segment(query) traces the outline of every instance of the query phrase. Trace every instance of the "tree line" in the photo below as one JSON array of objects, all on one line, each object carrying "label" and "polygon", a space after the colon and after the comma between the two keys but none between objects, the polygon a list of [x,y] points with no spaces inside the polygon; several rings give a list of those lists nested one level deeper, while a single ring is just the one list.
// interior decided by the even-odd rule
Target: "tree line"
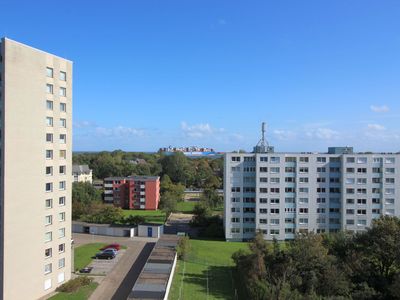
[{"label": "tree line", "polygon": [[249,251],[238,251],[232,257],[236,265],[238,275],[245,288],[246,298],[255,300],[268,299],[277,299],[281,300],[294,299],[400,299],[400,218],[384,216],[379,219],[373,221],[372,226],[364,232],[353,234],[343,232],[323,235],[311,233],[297,236],[294,241],[282,243],[275,241],[271,243],[264,240],[262,234],[258,233],[255,238],[249,245]]},{"label": "tree line", "polygon": [[183,153],[177,152],[171,155],[166,155],[162,153],[149,153],[127,152],[117,150],[112,152],[84,153],[73,153],[73,164],[87,164],[93,171],[94,178],[98,179],[102,179],[113,176],[128,176],[132,175],[155,176],[161,176],[168,175],[169,179],[175,184],[181,184],[188,188],[222,188],[223,166],[223,158],[212,159],[208,158],[201,158],[191,159],[186,157]]}]

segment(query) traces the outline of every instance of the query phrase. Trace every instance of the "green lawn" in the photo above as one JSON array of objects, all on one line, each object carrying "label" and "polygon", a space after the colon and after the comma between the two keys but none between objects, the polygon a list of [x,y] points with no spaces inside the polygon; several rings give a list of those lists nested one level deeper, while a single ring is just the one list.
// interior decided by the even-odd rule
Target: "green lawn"
[{"label": "green lawn", "polygon": [[125,217],[128,216],[133,215],[133,216],[137,215],[142,216],[145,218],[145,222],[152,223],[164,224],[165,222],[165,213],[160,210],[123,210],[123,214]]},{"label": "green lawn", "polygon": [[77,291],[73,293],[67,293],[61,292],[48,299],[49,300],[87,300],[94,290],[95,290],[99,283],[93,282],[90,285],[82,287]]},{"label": "green lawn", "polygon": [[90,243],[92,244],[88,244],[80,246],[75,248],[74,257],[74,266],[75,270],[79,270],[85,267],[92,261],[92,257],[98,252],[100,251],[99,249],[106,245],[108,245],[104,243]]},{"label": "green lawn", "polygon": [[177,210],[178,212],[187,213],[192,213],[193,210],[195,206],[198,202],[192,201],[189,202],[183,201],[177,203]]},{"label": "green lawn", "polygon": [[173,280],[171,291],[169,296],[169,300],[180,300],[189,299],[194,300],[211,299],[235,299],[235,293],[239,295],[242,291],[235,291],[235,288],[241,287],[240,283],[235,283],[235,275],[234,264],[231,258],[232,254],[240,249],[248,249],[247,243],[242,243],[218,241],[196,240],[191,240],[191,250],[186,261],[178,261]]}]

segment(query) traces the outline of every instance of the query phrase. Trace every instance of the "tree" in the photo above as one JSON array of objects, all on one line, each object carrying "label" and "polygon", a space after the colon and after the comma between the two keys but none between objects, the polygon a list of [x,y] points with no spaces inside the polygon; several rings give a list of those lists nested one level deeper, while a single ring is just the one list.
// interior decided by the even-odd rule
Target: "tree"
[{"label": "tree", "polygon": [[90,223],[107,224],[120,223],[123,217],[123,212],[121,208],[112,206],[110,205],[102,204],[98,204],[94,206],[92,210],[89,214],[82,216],[82,221],[88,222]]},{"label": "tree", "polygon": [[190,250],[190,244],[189,237],[185,236],[179,239],[177,247],[177,255],[179,259],[184,260],[186,259]]},{"label": "tree", "polygon": [[192,166],[188,164],[188,159],[182,152],[177,152],[171,155],[165,155],[159,160],[162,166],[163,174],[167,174],[174,183],[186,183],[191,181],[194,173]]},{"label": "tree", "polygon": [[83,215],[89,213],[92,208],[92,205],[96,204],[101,203],[101,191],[94,188],[90,183],[86,182],[74,182],[72,190],[72,219],[78,219]]},{"label": "tree", "polygon": [[168,191],[166,192],[165,192],[161,195],[160,204],[159,206],[161,210],[165,212],[168,217],[169,215],[169,214],[175,211],[176,211],[177,205],[177,201],[176,196],[172,193]]}]

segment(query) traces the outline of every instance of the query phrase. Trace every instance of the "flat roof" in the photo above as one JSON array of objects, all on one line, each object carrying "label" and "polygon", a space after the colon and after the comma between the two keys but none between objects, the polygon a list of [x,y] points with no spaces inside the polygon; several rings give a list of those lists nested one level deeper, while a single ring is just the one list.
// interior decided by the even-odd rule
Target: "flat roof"
[{"label": "flat roof", "polygon": [[143,181],[150,180],[157,180],[161,178],[158,176],[140,176],[132,175],[134,176],[120,177],[110,177],[104,178],[104,181],[109,180],[143,180]]}]

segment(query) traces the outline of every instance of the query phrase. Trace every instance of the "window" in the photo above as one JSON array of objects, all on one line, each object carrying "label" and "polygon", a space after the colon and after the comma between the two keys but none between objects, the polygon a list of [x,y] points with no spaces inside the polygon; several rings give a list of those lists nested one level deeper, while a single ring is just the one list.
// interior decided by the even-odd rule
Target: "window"
[{"label": "window", "polygon": [[386,164],[394,164],[395,162],[395,158],[391,158],[393,157],[389,158],[386,158],[385,161]]},{"label": "window", "polygon": [[52,208],[52,199],[46,199],[45,202],[45,208]]},{"label": "window", "polygon": [[231,171],[234,172],[240,172],[240,167],[231,167]]},{"label": "window", "polygon": [[367,157],[358,157],[357,159],[357,163],[360,164],[366,164],[367,162]]},{"label": "window", "polygon": [[[61,222],[65,221],[65,212],[62,212],[58,214],[59,220]],[[240,211],[240,208],[239,209]]]},{"label": "window", "polygon": [[60,71],[59,78],[61,81],[66,81],[66,72]]},{"label": "window", "polygon": [[346,168],[346,172],[349,173],[355,173],[355,168]]},{"label": "window", "polygon": [[299,180],[300,183],[308,183],[309,182],[309,178],[307,177],[300,177]]},{"label": "window", "polygon": [[367,183],[367,179],[365,178],[357,178],[357,184],[365,185]]},{"label": "window", "polygon": [[45,258],[50,258],[52,255],[52,248],[49,248],[45,249]]},{"label": "window", "polygon": [[321,173],[325,173],[326,172],[326,168],[324,167],[317,167],[317,172]]},{"label": "window", "polygon": [[51,133],[46,133],[46,142],[52,143],[53,141],[53,134]]},{"label": "window", "polygon": [[267,219],[261,219],[259,220],[260,224],[267,224]]},{"label": "window", "polygon": [[49,176],[53,175],[53,167],[50,166],[46,166],[46,175]]},{"label": "window", "polygon": [[234,223],[240,223],[240,218],[231,218],[231,222]]},{"label": "window", "polygon": [[62,159],[66,159],[66,150],[60,150],[59,153],[60,158]]},{"label": "window", "polygon": [[317,213],[325,213],[326,212],[325,208],[317,208]]},{"label": "window", "polygon": [[46,232],[45,235],[45,242],[53,241],[52,240],[52,232]]},{"label": "window", "polygon": [[285,172],[288,173],[295,173],[296,171],[295,167],[285,167]]},{"label": "window", "polygon": [[60,103],[60,111],[62,112],[66,112],[66,103]]},{"label": "window", "polygon": [[346,178],[346,184],[354,184],[355,182],[355,178]]},{"label": "window", "polygon": [[64,181],[60,181],[59,184],[59,190],[65,190],[66,188],[66,182]]},{"label": "window", "polygon": [[373,162],[376,163],[382,163],[382,158],[379,158],[375,157],[374,159],[373,157]]},{"label": "window", "polygon": [[346,221],[346,225],[354,225],[354,220],[350,219],[347,219]]},{"label": "window", "polygon": [[374,167],[376,168],[372,168],[372,172],[375,173],[381,173],[382,169],[381,171],[381,168]]},{"label": "window", "polygon": [[231,200],[231,202],[235,203],[240,202],[240,198],[238,197],[232,197]]},{"label": "window", "polygon": [[386,209],[386,210],[385,214],[388,215],[394,215],[394,209]]},{"label": "window", "polygon": [[309,158],[307,157],[300,157],[299,160],[301,163],[308,163],[309,162]]},{"label": "window", "polygon": [[66,97],[66,88],[62,87],[60,87],[59,93],[59,97],[60,96]]},{"label": "window", "polygon": [[285,203],[294,203],[295,202],[295,198],[291,197],[287,197],[286,199],[285,197]]},{"label": "window", "polygon": [[260,162],[268,162],[268,157],[264,156],[261,156],[260,158]]},{"label": "window", "polygon": [[395,178],[385,178],[385,183],[388,184],[394,184],[395,182]]},{"label": "window", "polygon": [[53,150],[46,150],[46,159],[53,159]]},{"label": "window", "polygon": [[50,127],[54,126],[53,125],[53,118],[51,117],[46,117],[46,125]]},{"label": "window", "polygon": [[357,204],[366,204],[366,199],[357,199]]},{"label": "window", "polygon": [[52,215],[49,215],[45,216],[45,225],[51,225],[52,223]]},{"label": "window", "polygon": [[231,156],[231,161],[236,162],[240,162],[240,157],[234,156],[232,158]]},{"label": "window", "polygon": [[366,220],[362,219],[363,220],[358,220],[357,223],[358,226],[366,226]]},{"label": "window", "polygon": [[318,178],[317,179],[317,183],[325,183],[326,182],[326,178],[324,177],[320,177]]},{"label": "window", "polygon": [[46,84],[46,92],[50,94],[53,94],[53,85],[51,84]]},{"label": "window", "polygon": [[260,197],[259,202],[264,204],[268,203],[268,199],[266,198],[261,198]]},{"label": "window", "polygon": [[268,172],[268,168],[266,167],[260,167],[260,169],[259,169],[261,173]]},{"label": "window", "polygon": [[317,203],[326,203],[326,198],[317,198]]},{"label": "window", "polygon": [[66,142],[66,134],[61,134],[59,135],[60,141],[60,143],[65,144]]},{"label": "window", "polygon": [[329,169],[331,173],[340,173],[340,168],[338,167],[330,167],[330,169]]},{"label": "window", "polygon": [[293,187],[286,187],[285,189],[285,193],[295,193],[295,188]]},{"label": "window", "polygon": [[340,213],[340,209],[338,208],[330,208],[329,211],[331,213]]},{"label": "window", "polygon": [[395,172],[395,168],[385,168],[385,173],[392,174],[396,173]]},{"label": "window", "polygon": [[59,238],[61,238],[65,237],[65,228],[61,228],[58,230],[59,236]]},{"label": "window", "polygon": [[355,203],[354,199],[348,198],[347,200],[346,198],[346,203],[349,204],[354,204]]},{"label": "window", "polygon": [[347,157],[346,161],[348,162],[346,163],[355,163],[355,158],[353,157]]},{"label": "window", "polygon": [[46,68],[46,76],[52,78],[53,78],[53,68],[47,67]]},{"label": "window", "polygon": [[45,269],[44,273],[47,274],[51,273],[52,271],[52,264],[50,263],[45,265]]},{"label": "window", "polygon": [[231,228],[231,233],[240,233],[240,228]]},{"label": "window", "polygon": [[260,188],[259,191],[261,193],[268,193],[268,188]]},{"label": "window", "polygon": [[381,178],[375,177],[376,178],[372,178],[372,183],[376,183],[377,184],[381,183]]},{"label": "window", "polygon": [[59,174],[65,175],[66,173],[66,167],[64,164],[63,166],[59,166]]},{"label": "window", "polygon": [[270,163],[280,163],[280,157],[271,157],[270,159]]},{"label": "window", "polygon": [[64,197],[59,197],[59,206],[64,206],[65,204],[65,199],[67,199],[63,196]]},{"label": "window", "polygon": [[264,208],[260,208],[259,211],[260,214],[267,214],[268,213],[268,209]]},{"label": "window", "polygon": [[270,182],[273,183],[278,184],[276,183],[280,183],[280,178],[278,177],[272,177],[274,178],[270,178]]},{"label": "window", "polygon": [[385,188],[385,194],[390,194],[391,195],[395,194],[395,189],[393,188]]},{"label": "window", "polygon": [[309,189],[307,188],[299,188],[299,192],[302,193],[308,193],[309,191]]},{"label": "window", "polygon": [[300,173],[308,173],[309,170],[308,167],[300,167],[299,170]]},{"label": "window", "polygon": [[380,198],[372,198],[372,203],[375,204],[380,204],[381,200],[380,202]]},{"label": "window", "polygon": [[380,212],[381,214],[380,209],[372,209],[372,214],[380,214]]},{"label": "window", "polygon": [[271,188],[270,191],[272,194],[276,194],[280,193],[280,188]]},{"label": "window", "polygon": [[396,199],[390,198],[386,198],[385,200],[385,204],[389,205],[393,205],[394,204],[394,200]]},{"label": "window", "polygon": [[53,187],[52,184],[53,183],[46,183],[45,186],[45,191],[48,192],[52,192]]},{"label": "window", "polygon": [[279,204],[280,203],[280,199],[278,198],[271,198],[270,201],[271,204]]},{"label": "window", "polygon": [[271,235],[279,235],[279,229],[271,229],[270,232]]},{"label": "window", "polygon": [[295,219],[293,218],[285,218],[285,223],[288,224],[294,224],[295,223]]},{"label": "window", "polygon": [[299,198],[299,203],[301,204],[305,204],[309,203],[309,199],[307,198]]},{"label": "window", "polygon": [[270,213],[273,214],[279,214],[280,210],[278,209],[276,209],[272,208],[271,210],[270,208]]},{"label": "window", "polygon": [[49,110],[53,110],[53,101],[47,100],[46,101],[46,108]]},{"label": "window", "polygon": [[65,252],[65,244],[63,243],[61,244],[59,244],[58,248],[58,252],[61,253]]},{"label": "window", "polygon": [[325,163],[326,161],[326,157],[317,157],[317,163]]},{"label": "window", "polygon": [[59,268],[64,268],[65,266],[65,258],[62,258],[58,260],[58,268],[61,269]]},{"label": "window", "polygon": [[308,224],[308,218],[299,218],[299,224]]},{"label": "window", "polygon": [[[65,128],[66,128],[66,119],[62,118],[60,120],[60,127]],[[239,169],[240,171],[240,168]]]},{"label": "window", "polygon": [[279,225],[280,221],[279,219],[271,219],[270,222],[271,225]]},{"label": "window", "polygon": [[260,177],[260,182],[265,183],[269,182],[268,181],[268,178],[266,177]]},{"label": "window", "polygon": [[270,173],[274,173],[275,174],[280,172],[280,168],[278,167],[271,167],[270,169]]},{"label": "window", "polygon": [[358,190],[357,188],[357,194],[367,194],[367,189],[363,188],[359,188]]},{"label": "window", "polygon": [[299,213],[304,214],[308,213],[308,208],[300,208],[299,211]]}]

